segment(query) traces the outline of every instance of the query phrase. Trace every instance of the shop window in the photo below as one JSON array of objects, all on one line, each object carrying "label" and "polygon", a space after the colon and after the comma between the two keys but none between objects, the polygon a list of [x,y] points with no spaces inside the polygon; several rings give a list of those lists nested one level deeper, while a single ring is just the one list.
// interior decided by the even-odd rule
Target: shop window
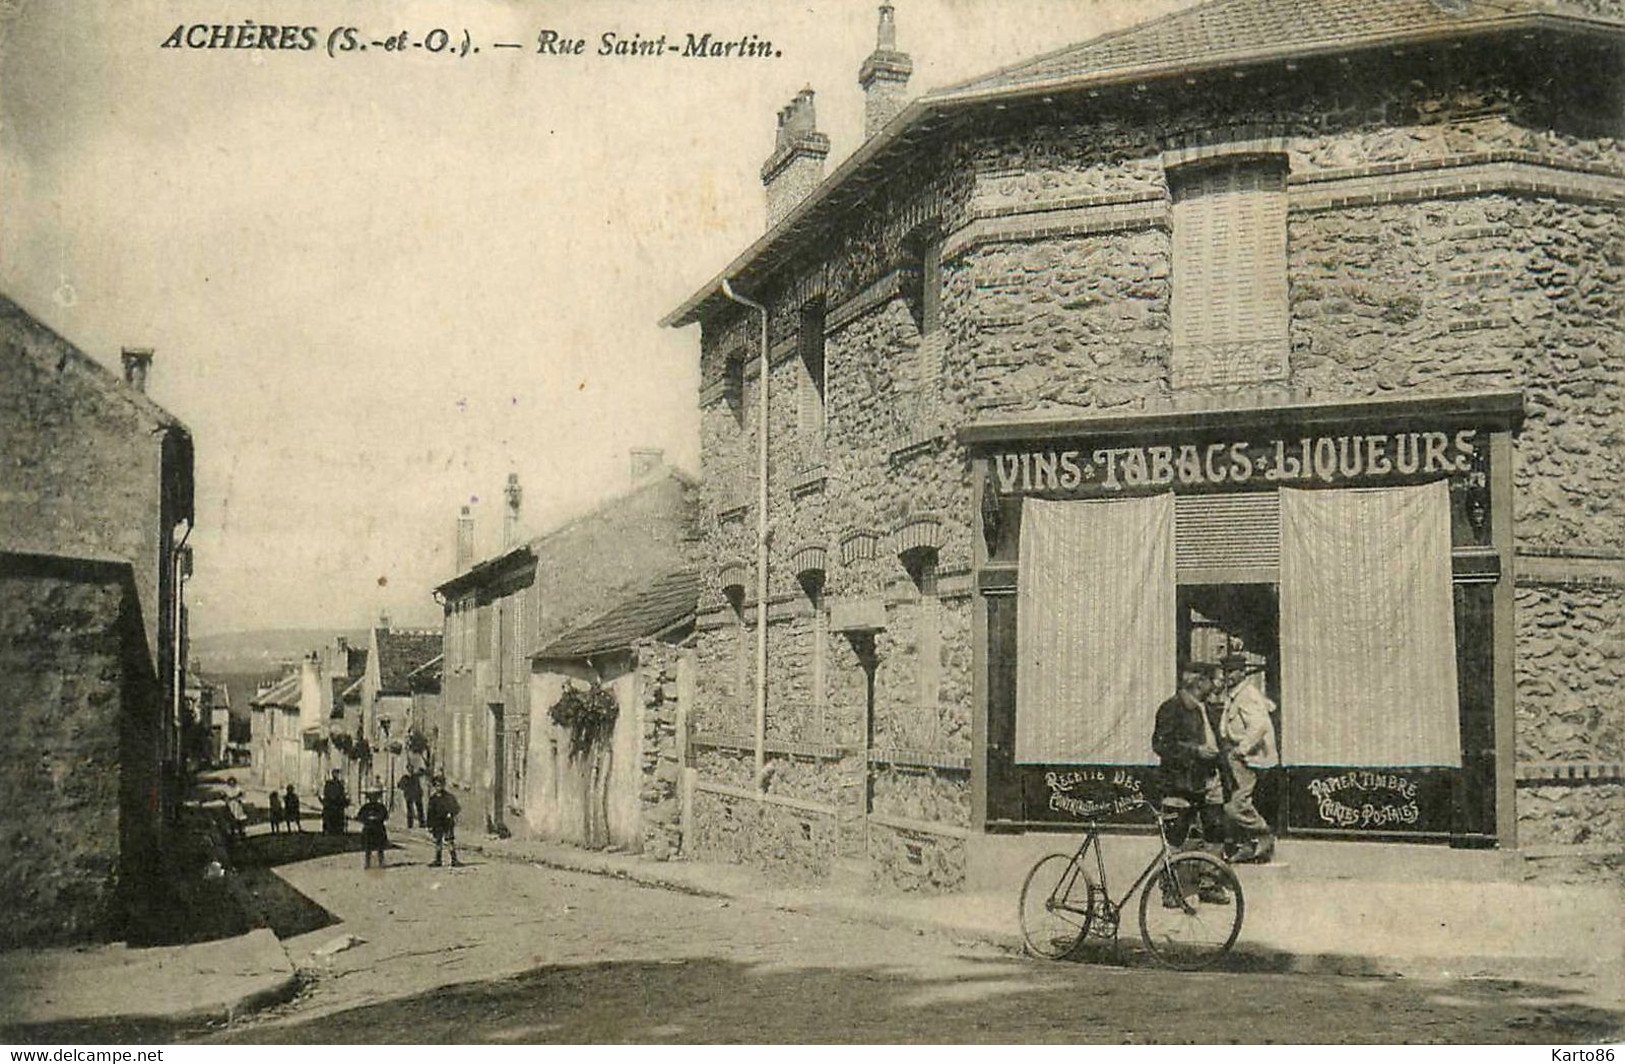
[{"label": "shop window", "polygon": [[822,459],[825,409],[825,310],[821,301],[807,304],[800,313],[799,343],[799,358],[797,364],[797,435],[802,444],[804,456],[813,462]]},{"label": "shop window", "polygon": [[1284,379],[1287,372],[1288,321],[1286,243],[1286,166],[1283,158],[1271,157],[1201,163],[1169,173],[1173,201],[1172,294],[1173,343],[1172,386],[1180,388]]}]

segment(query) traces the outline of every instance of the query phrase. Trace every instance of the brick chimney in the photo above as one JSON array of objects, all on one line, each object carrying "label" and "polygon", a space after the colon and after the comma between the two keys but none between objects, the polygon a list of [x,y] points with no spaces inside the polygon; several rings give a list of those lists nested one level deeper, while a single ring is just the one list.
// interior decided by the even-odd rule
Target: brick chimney
[{"label": "brick chimney", "polygon": [[474,558],[474,522],[469,505],[461,507],[457,523],[455,550],[455,559],[456,573],[460,574],[467,571],[472,566]]},{"label": "brick chimney", "polygon": [[912,58],[896,50],[896,30],[893,4],[883,2],[880,7],[876,49],[861,65],[858,81],[865,95],[864,124],[864,139],[871,138],[904,108],[908,102],[907,87],[912,70]]},{"label": "brick chimney", "polygon": [[505,506],[502,545],[505,550],[517,545],[522,491],[517,473],[509,473],[504,491]]},{"label": "brick chimney", "polygon": [[629,451],[631,482],[635,485],[640,484],[649,479],[663,467],[663,448],[634,448]]},{"label": "brick chimney", "polygon": [[761,178],[766,191],[767,223],[770,229],[781,220],[823,180],[824,164],[830,149],[829,137],[817,130],[813,90],[808,87],[800,91],[786,107],[779,112],[775,148],[762,167]]},{"label": "brick chimney", "polygon": [[125,382],[137,391],[145,393],[154,352],[152,348],[124,347],[122,351],[122,362]]}]

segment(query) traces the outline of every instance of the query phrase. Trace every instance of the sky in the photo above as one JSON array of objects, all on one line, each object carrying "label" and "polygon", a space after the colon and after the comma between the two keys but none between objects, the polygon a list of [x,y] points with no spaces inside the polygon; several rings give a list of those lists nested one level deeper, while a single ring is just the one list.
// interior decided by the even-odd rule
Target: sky
[{"label": "sky", "polygon": [[[697,329],[662,330],[655,323],[717,273],[766,228],[759,168],[772,149],[777,110],[810,84],[833,168],[861,143],[862,97],[855,76],[875,42],[876,0],[637,0],[471,0],[73,3],[6,0],[0,21],[0,290],[94,358],[116,370],[123,345],[156,349],[148,393],[190,427],[196,446],[195,574],[187,589],[194,634],[285,627],[362,627],[384,612],[398,625],[439,623],[431,588],[451,575],[456,512],[472,506],[480,555],[497,550],[506,475],[520,476],[525,530],[538,534],[629,487],[629,448],[662,447],[671,463],[698,473]],[[913,93],[957,81],[1186,5],[1190,0],[896,0],[899,47],[914,58]],[[592,54],[603,32],[674,39],[702,32],[772,40],[774,59],[627,58]],[[266,20],[318,29],[312,51],[162,48],[177,27]],[[363,42],[424,42],[437,26],[479,53],[378,48],[329,56],[327,35],[346,26]],[[587,38],[587,55],[537,55],[539,33]]]}]

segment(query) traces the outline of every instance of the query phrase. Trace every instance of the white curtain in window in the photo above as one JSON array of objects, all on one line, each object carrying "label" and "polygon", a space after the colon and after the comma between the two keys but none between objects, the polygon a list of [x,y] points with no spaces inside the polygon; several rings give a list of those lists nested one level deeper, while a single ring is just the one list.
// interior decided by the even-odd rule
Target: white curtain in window
[{"label": "white curtain in window", "polygon": [[1175,592],[1172,494],[1112,501],[1063,502],[1028,499],[1023,506],[1018,577],[1016,759],[1017,763],[1148,764],[1154,759],[1149,745],[1155,707],[1172,692],[1175,681]]},{"label": "white curtain in window", "polygon": [[1447,483],[1439,481],[1426,485],[1375,490],[1281,491],[1281,535],[1282,755],[1290,764],[1350,766],[1459,766],[1461,762]]}]

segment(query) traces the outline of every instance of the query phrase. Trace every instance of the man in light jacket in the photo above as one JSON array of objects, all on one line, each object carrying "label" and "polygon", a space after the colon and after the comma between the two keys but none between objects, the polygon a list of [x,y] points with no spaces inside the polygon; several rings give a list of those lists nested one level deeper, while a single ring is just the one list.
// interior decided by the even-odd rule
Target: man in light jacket
[{"label": "man in light jacket", "polygon": [[1273,855],[1275,839],[1269,823],[1256,808],[1253,798],[1262,774],[1278,766],[1279,760],[1273,718],[1276,706],[1259,688],[1250,675],[1248,659],[1243,655],[1233,655],[1224,661],[1226,693],[1219,731],[1220,747],[1227,771],[1234,785],[1224,807],[1235,847],[1231,861],[1241,863],[1267,863]]}]

